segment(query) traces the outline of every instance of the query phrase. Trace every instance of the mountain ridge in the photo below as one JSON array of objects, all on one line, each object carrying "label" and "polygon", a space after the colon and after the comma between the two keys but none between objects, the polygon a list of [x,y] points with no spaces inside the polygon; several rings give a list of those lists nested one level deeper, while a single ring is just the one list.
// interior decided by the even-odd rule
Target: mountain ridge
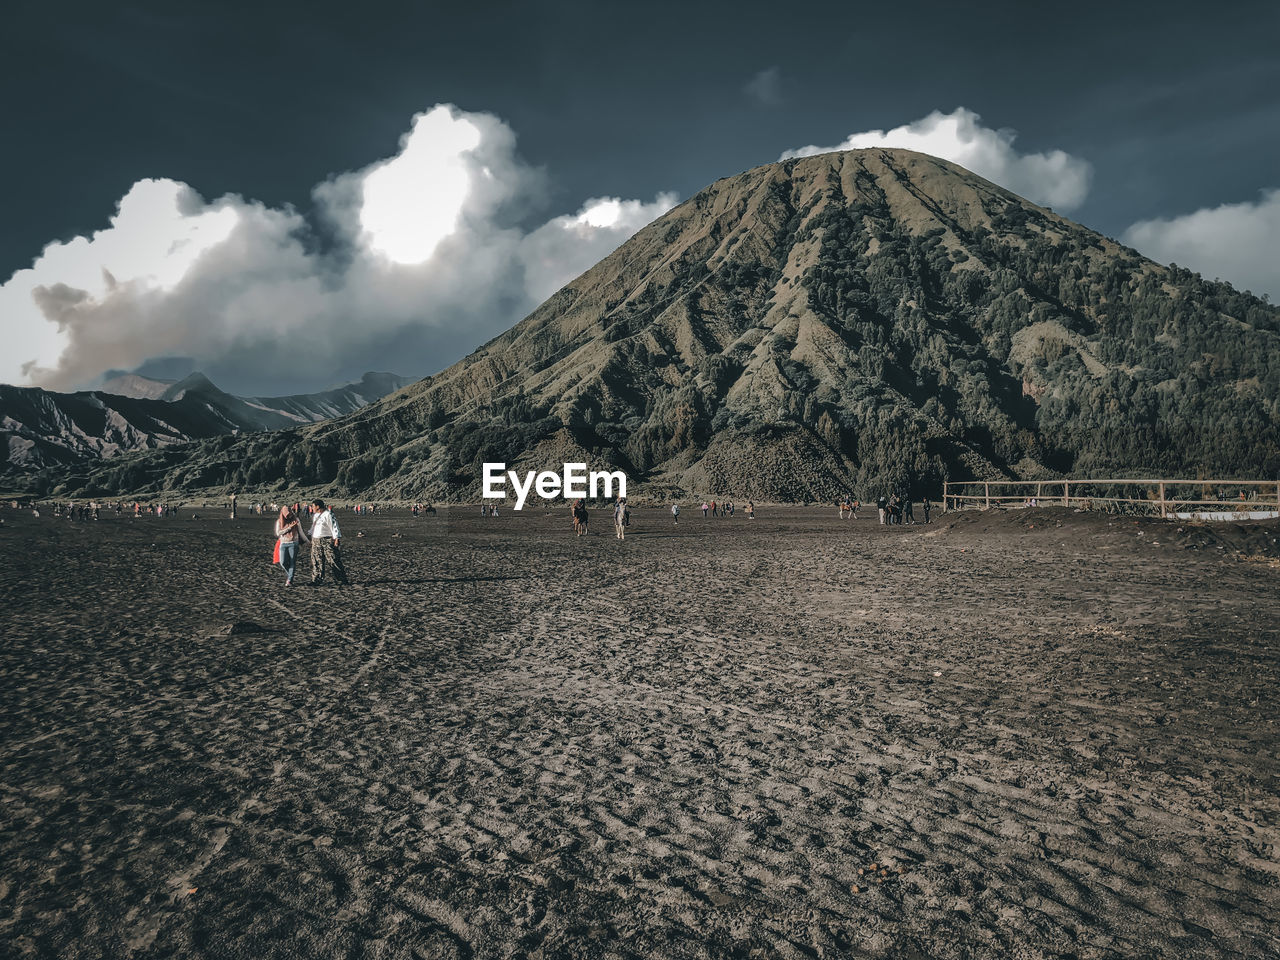
[{"label": "mountain ridge", "polygon": [[947,161],[903,150],[874,149],[817,155],[765,165],[716,182],[650,224],[511,328],[451,367],[350,415],[282,435],[266,434],[236,442],[133,462],[127,472],[80,477],[66,489],[128,484],[156,486],[298,484],[347,495],[472,499],[484,460],[543,467],[571,458],[621,468],[650,489],[808,501],[897,484],[933,489],[946,477],[1045,477],[1120,469],[1188,475],[1200,469],[1274,473],[1280,465],[1280,312],[1262,301],[1176,267],[1165,267]]},{"label": "mountain ridge", "polygon": [[110,378],[98,390],[58,393],[37,388],[0,385],[0,435],[6,447],[6,471],[25,471],[78,465],[84,460],[107,459],[134,451],[181,444],[192,440],[245,432],[287,428],[349,413],[412,381],[390,373],[366,373],[361,379],[318,393],[271,398],[239,397],[224,392],[198,371],[178,381],[158,380],[131,374]]}]

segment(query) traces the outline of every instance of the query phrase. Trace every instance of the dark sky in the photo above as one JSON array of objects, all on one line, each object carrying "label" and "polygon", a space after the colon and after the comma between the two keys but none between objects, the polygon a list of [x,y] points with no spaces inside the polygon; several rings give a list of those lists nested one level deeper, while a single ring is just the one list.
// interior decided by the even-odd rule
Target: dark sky
[{"label": "dark sky", "polygon": [[[986,126],[1017,129],[1019,151],[1062,149],[1094,165],[1093,190],[1072,218],[1114,236],[1134,221],[1255,198],[1261,189],[1280,186],[1280,3],[872,3],[524,2],[452,3],[20,3],[6,5],[0,40],[0,93],[4,130],[0,161],[0,281],[31,262],[46,243],[105,226],[117,200],[141,177],[167,177],[186,182],[208,199],[230,191],[269,204],[308,207],[310,189],[327,176],[392,155],[413,114],[442,102],[495,114],[515,131],[523,159],[545,169],[551,188],[550,214],[574,211],[586,196],[650,197],[665,189],[687,197],[713,180],[777,158],[781,151],[811,143],[835,144],[852,132],[895,126],[959,106],[978,112]],[[744,93],[744,85],[768,67],[778,70],[777,103],[764,103]]]}]

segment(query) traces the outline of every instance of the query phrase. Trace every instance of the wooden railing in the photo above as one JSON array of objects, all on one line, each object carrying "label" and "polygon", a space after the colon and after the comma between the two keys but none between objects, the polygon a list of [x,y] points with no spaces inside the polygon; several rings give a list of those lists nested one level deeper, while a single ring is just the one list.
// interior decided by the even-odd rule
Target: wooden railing
[{"label": "wooden railing", "polygon": [[[1229,512],[1280,511],[1280,480],[1242,480],[1100,479],[1094,480],[1063,479],[1038,481],[944,481],[943,510],[950,510],[1010,506],[1076,506],[1099,509],[1120,509],[1157,514],[1162,517],[1181,512]],[[1214,499],[1195,499],[1196,487],[1202,497],[1214,492]],[[1177,491],[1189,489],[1192,496],[1179,496]],[[1142,493],[1142,496],[1123,496],[1122,492]]]}]

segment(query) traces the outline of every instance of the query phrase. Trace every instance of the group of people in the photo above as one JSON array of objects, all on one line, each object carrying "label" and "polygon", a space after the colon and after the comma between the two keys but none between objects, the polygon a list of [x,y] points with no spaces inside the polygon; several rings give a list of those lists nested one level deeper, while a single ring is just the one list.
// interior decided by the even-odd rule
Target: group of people
[{"label": "group of people", "polygon": [[[881,495],[877,500],[877,507],[880,525],[916,524],[912,498],[908,495],[894,492],[887,496]],[[925,497],[921,502],[924,524],[930,523],[932,506],[929,498]]]},{"label": "group of people", "polygon": [[328,570],[332,569],[334,580],[341,585],[347,585],[349,581],[341,553],[339,524],[331,509],[322,500],[316,499],[306,506],[312,517],[310,532],[304,531],[299,510],[289,506],[280,507],[275,527],[278,549],[278,562],[286,574],[286,586],[292,586],[295,576],[298,552],[302,544],[311,544],[311,584],[317,585],[323,584]]},{"label": "group of people", "polygon": [[[57,518],[65,517],[73,521],[99,520],[103,510],[113,511],[116,516],[122,516],[130,508],[134,517],[140,519],[144,517],[172,518],[178,515],[178,506],[168,503],[144,503],[136,500],[130,505],[120,502],[112,504],[101,504],[95,500],[88,503],[63,502],[52,503],[52,515]],[[32,511],[35,516],[40,516],[39,504],[32,504]],[[17,502],[13,500],[13,506],[17,508]]]},{"label": "group of people", "polygon": [[[339,525],[332,508],[317,500],[282,505],[270,504],[270,509],[278,509],[275,532],[278,548],[278,562],[286,577],[285,586],[292,586],[295,580],[299,550],[304,545],[310,545],[311,584],[323,584],[330,571],[337,584],[346,585],[349,581],[342,554]],[[150,515],[172,517],[177,515],[177,507],[167,503],[144,504],[140,501],[100,505],[97,501],[86,504],[54,504],[54,515],[77,520],[99,519],[101,509],[113,509],[119,516],[131,506],[134,518]],[[912,499],[895,491],[876,500],[880,523],[886,525],[915,523]],[[631,510],[624,496],[614,501],[612,512],[616,539],[623,540],[631,521]],[[578,498],[569,509],[576,537],[588,534],[589,513],[586,501]],[[737,509],[732,501],[718,502],[714,500],[699,504],[704,517],[733,517]],[[855,517],[861,502],[849,495],[838,502],[839,515],[842,519]],[[414,517],[438,512],[431,504],[415,503],[408,508]],[[378,513],[377,504],[356,504],[351,508],[357,516]],[[497,504],[481,504],[482,516],[498,516]],[[924,522],[930,523],[931,503],[926,497],[922,502]],[[681,505],[677,501],[669,508],[675,524],[679,522]],[[255,502],[249,507],[253,514],[265,513],[267,504]],[[748,501],[743,510],[747,518],[755,519],[754,502]],[[233,519],[235,515],[235,498],[233,494],[230,502]],[[309,516],[311,521],[309,531],[304,529],[304,520]],[[33,503],[32,510],[39,516],[39,506]]]},{"label": "group of people", "polygon": [[[85,503],[55,501],[50,503],[33,502],[27,505],[35,517],[40,517],[42,506],[56,518],[66,518],[73,521],[99,520],[105,514],[113,513],[116,517],[131,516],[136,519],[154,518],[171,519],[179,517],[179,505],[168,501],[156,502],[130,501],[103,502],[93,501]],[[265,504],[254,503],[250,508],[253,513],[267,513]],[[207,503],[194,504],[185,502],[184,507],[206,507]],[[200,515],[194,511],[187,515],[189,519],[200,519]],[[17,500],[11,502],[12,508],[17,509],[19,505]]]},{"label": "group of people", "polygon": [[[737,511],[733,501],[726,501],[722,503],[713,500],[709,502],[703,501],[699,507],[705,520],[709,515],[713,517],[733,517]],[[749,519],[755,519],[754,501],[748,501],[744,508],[744,515]],[[672,504],[671,511],[674,523],[678,524],[680,512],[680,504],[677,502]]]},{"label": "group of people", "polygon": [[[736,508],[732,501],[726,501],[722,503],[718,503],[714,500],[709,502],[703,501],[699,507],[705,519],[709,514],[714,517],[718,516],[729,517],[734,515]],[[752,511],[749,505],[747,512],[749,516]]]},{"label": "group of people", "polygon": [[[65,509],[55,504],[54,513],[55,517],[65,516],[72,521],[100,520],[100,506],[96,501],[89,504],[81,504],[69,503],[65,505]],[[117,505],[117,514],[121,511]],[[37,510],[36,515],[39,515]]]},{"label": "group of people", "polygon": [[151,514],[159,518],[176,518],[179,509],[174,505],[166,503],[149,504],[133,503],[133,514],[136,519]]}]

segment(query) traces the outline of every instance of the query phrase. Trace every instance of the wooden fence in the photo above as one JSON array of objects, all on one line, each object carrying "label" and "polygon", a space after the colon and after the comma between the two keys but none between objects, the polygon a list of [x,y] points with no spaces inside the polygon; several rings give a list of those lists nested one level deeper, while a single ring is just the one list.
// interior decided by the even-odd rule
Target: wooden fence
[{"label": "wooden fence", "polygon": [[1280,511],[1280,480],[1236,480],[1102,479],[1096,480],[1063,479],[1039,481],[980,481],[944,482],[943,510],[1020,506],[1072,506],[1169,516],[1180,513],[1243,513]]}]

